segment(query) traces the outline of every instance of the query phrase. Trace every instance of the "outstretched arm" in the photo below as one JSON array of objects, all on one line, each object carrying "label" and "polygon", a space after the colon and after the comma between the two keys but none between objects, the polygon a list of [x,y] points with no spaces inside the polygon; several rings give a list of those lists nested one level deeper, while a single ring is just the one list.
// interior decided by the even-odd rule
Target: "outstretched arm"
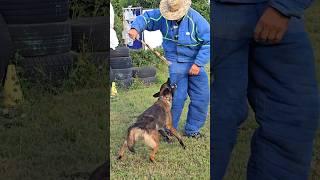
[{"label": "outstretched arm", "polygon": [[145,12],[143,15],[138,16],[132,24],[132,28],[136,29],[139,33],[140,33],[145,30],[151,31],[155,31],[160,29],[161,25],[161,20],[162,16],[159,9],[155,9],[155,10]]}]

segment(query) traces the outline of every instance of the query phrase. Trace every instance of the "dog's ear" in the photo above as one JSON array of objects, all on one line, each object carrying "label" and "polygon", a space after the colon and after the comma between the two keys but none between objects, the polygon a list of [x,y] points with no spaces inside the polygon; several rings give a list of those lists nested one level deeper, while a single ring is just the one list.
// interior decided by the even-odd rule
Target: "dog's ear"
[{"label": "dog's ear", "polygon": [[166,83],[169,85],[171,84],[170,78],[168,78]]},{"label": "dog's ear", "polygon": [[160,92],[158,92],[154,94],[153,97],[155,97],[155,98],[160,96]]}]

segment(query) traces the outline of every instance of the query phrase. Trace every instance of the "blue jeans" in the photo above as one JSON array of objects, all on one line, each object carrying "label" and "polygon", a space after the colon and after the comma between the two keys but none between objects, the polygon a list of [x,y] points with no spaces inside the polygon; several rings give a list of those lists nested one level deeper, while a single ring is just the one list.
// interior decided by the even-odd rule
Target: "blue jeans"
[{"label": "blue jeans", "polygon": [[290,18],[289,28],[282,41],[278,44],[258,43],[253,41],[253,33],[256,23],[266,7],[267,3],[253,4],[231,4],[215,3],[213,10],[214,44],[214,60],[212,64],[214,77],[211,96],[212,118],[213,118],[211,139],[213,148],[211,161],[214,180],[219,180],[223,179],[237,136],[239,125],[247,119],[248,101],[254,111],[256,120],[259,126],[255,131],[251,141],[251,153],[247,170],[247,180],[308,180],[312,155],[313,142],[318,125],[319,115],[319,97],[315,71],[315,62],[311,45],[305,31],[302,19]]},{"label": "blue jeans", "polygon": [[209,92],[208,77],[205,71],[204,67],[201,67],[200,74],[196,76],[189,76],[188,73],[193,63],[183,63],[173,62],[169,67],[170,80],[172,84],[177,84],[177,88],[174,94],[171,112],[173,121],[173,125],[177,130],[182,111],[186,100],[189,94],[190,101],[185,128],[185,133],[188,134],[199,132],[201,127],[204,125],[207,115],[208,111],[209,99]]}]

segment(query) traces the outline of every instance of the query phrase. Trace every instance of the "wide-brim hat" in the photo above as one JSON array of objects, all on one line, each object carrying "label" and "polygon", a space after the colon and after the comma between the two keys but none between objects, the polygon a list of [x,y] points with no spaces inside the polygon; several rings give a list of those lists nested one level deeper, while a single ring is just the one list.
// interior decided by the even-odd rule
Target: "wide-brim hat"
[{"label": "wide-brim hat", "polygon": [[177,20],[181,18],[186,15],[191,5],[191,0],[161,0],[159,6],[162,16],[168,20]]}]

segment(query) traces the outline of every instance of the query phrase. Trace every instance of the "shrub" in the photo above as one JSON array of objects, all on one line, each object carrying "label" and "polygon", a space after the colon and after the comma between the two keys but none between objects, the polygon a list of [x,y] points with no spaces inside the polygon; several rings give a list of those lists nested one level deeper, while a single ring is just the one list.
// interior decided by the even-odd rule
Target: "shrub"
[{"label": "shrub", "polygon": [[[162,60],[161,60],[150,50],[139,50],[137,51],[130,51],[130,55],[132,59],[134,66],[140,67],[143,66],[153,66],[158,67],[159,65],[159,64],[163,63]],[[160,48],[156,49],[156,50],[162,53],[163,53],[162,49],[158,49]]]},{"label": "shrub", "polygon": [[102,0],[71,0],[70,5],[70,14],[72,18],[82,17],[101,16],[107,16],[108,8],[109,10],[109,5],[108,1]]}]

